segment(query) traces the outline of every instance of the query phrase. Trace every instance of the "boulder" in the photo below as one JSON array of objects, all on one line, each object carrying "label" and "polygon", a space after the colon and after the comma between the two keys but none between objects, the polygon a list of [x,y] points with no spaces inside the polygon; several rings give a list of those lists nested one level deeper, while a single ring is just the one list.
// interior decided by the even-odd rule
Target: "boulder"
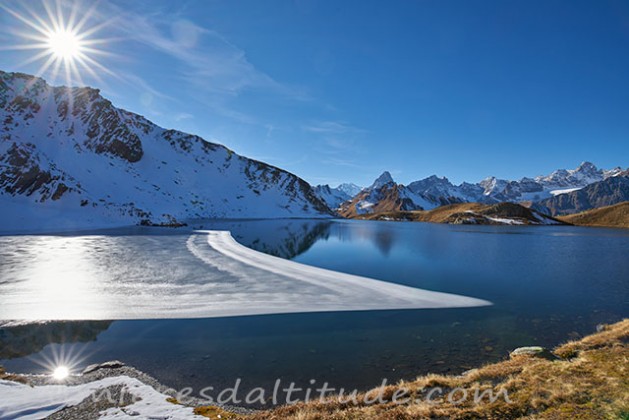
[{"label": "boulder", "polygon": [[556,360],[559,358],[549,351],[549,350],[539,346],[531,346],[527,347],[521,347],[514,350],[510,353],[510,358],[521,356],[534,357],[541,358],[549,360]]},{"label": "boulder", "polygon": [[82,374],[87,374],[103,369],[114,369],[122,367],[126,365],[122,362],[115,360],[117,361],[110,361],[99,364],[95,364],[87,366],[83,371]]}]

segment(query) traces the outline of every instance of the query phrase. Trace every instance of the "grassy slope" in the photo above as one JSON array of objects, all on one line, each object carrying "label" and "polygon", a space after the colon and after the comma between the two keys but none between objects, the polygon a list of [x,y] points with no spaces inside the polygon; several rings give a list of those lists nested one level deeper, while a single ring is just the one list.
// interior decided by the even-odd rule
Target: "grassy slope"
[{"label": "grassy slope", "polygon": [[625,202],[616,205],[595,209],[572,215],[557,217],[561,220],[572,224],[584,226],[592,226],[615,227],[629,228],[629,202]]},{"label": "grassy slope", "polygon": [[421,401],[401,405],[387,402],[370,405],[343,404],[331,397],[327,400],[282,407],[258,414],[254,419],[297,419],[301,420],[320,419],[419,419],[423,418],[456,419],[629,419],[629,350],[627,346],[629,339],[629,318],[607,327],[601,332],[560,346],[553,352],[562,359],[552,361],[528,356],[517,356],[505,361],[476,369],[463,376],[428,375],[413,381],[390,386],[385,389],[384,395],[390,397],[401,388],[409,389],[412,395],[421,396],[422,388],[441,387],[446,390],[461,387],[473,394],[474,390],[493,390],[495,396],[502,389],[507,390],[511,403],[500,397],[492,403],[486,398],[476,405],[473,400],[459,404],[449,402],[446,394],[443,399],[433,398],[438,404],[426,402],[424,397]]}]

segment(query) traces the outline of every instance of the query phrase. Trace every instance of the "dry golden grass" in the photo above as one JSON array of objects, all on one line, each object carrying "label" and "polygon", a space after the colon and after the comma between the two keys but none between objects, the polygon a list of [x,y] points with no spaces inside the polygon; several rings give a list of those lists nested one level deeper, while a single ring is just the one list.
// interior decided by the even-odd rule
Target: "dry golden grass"
[{"label": "dry golden grass", "polygon": [[454,214],[468,212],[466,211],[480,212],[490,207],[489,206],[477,203],[461,203],[459,204],[455,204],[443,206],[427,211],[417,212],[416,221],[439,223],[443,223]]},{"label": "dry golden grass", "polygon": [[[565,358],[554,361],[527,356],[520,356],[476,369],[463,376],[428,375],[411,382],[402,382],[396,385],[386,387],[381,393],[384,397],[384,402],[369,405],[362,402],[366,394],[358,395],[358,404],[338,402],[338,398],[331,397],[326,400],[281,407],[253,415],[251,419],[293,419],[304,420],[327,419],[556,419],[629,419],[629,351],[626,344],[629,339],[629,319],[616,324],[606,327],[602,332],[559,346],[554,353]],[[447,393],[454,388],[462,389],[452,398],[455,402],[465,391],[471,396],[476,392],[491,391],[495,395],[501,396],[492,402],[487,395],[476,402],[470,398],[457,405],[449,401]],[[392,402],[394,394],[406,390],[413,398],[412,402],[401,404]],[[430,402],[425,399],[425,391],[439,386],[444,390],[443,395],[436,395]],[[508,400],[499,392],[507,392]],[[372,390],[367,395],[376,393],[380,390]]]},{"label": "dry golden grass", "polygon": [[0,367],[0,379],[10,381],[17,382],[25,384],[29,383],[27,379],[24,377],[20,375],[6,373],[5,369],[1,366]]},{"label": "dry golden grass", "polygon": [[557,217],[561,220],[576,225],[585,226],[614,227],[629,228],[629,202],[625,202],[616,205],[595,209],[572,215]]},{"label": "dry golden grass", "polygon": [[216,406],[202,406],[194,408],[194,414],[206,417],[212,419],[239,419],[243,417],[239,415],[234,413],[232,413],[227,411]]}]

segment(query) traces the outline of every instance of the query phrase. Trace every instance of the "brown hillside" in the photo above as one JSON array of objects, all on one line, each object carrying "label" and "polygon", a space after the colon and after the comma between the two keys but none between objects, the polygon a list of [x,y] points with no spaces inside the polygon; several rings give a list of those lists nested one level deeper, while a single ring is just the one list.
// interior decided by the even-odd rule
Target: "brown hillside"
[{"label": "brown hillside", "polygon": [[518,204],[510,203],[503,203],[491,205],[476,203],[458,203],[439,207],[429,211],[392,211],[356,216],[352,217],[369,220],[397,220],[453,224],[503,224],[493,219],[510,219],[521,224],[539,224],[543,220],[553,223],[560,224],[563,223]]},{"label": "brown hillside", "polygon": [[629,202],[624,202],[619,204],[595,209],[572,215],[557,217],[561,220],[575,225],[586,226],[614,227],[629,228]]}]

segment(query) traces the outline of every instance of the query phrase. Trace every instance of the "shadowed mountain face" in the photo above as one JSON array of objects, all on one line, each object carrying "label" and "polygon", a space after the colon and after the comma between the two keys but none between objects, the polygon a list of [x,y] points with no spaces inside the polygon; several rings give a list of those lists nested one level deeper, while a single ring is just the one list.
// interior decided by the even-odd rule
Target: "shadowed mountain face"
[{"label": "shadowed mountain face", "polygon": [[47,345],[53,343],[71,343],[95,341],[98,335],[109,328],[111,321],[69,321],[65,322],[48,322],[41,324],[30,324],[11,326],[4,326],[0,325],[0,359],[8,359],[26,356],[40,351]]},{"label": "shadowed mountain face", "polygon": [[275,167],[240,156],[225,147],[179,131],[163,129],[140,116],[115,107],[95,89],[51,87],[43,80],[29,75],[0,72],[0,199],[4,212],[0,227],[42,223],[42,218],[59,228],[59,222],[76,223],[85,227],[108,224],[135,223],[145,220],[156,223],[185,218],[234,217],[314,217],[329,216],[330,211],[306,182],[294,175]]},{"label": "shadowed mountain face", "polygon": [[557,215],[565,215],[577,213],[596,208],[618,204],[629,200],[629,181],[628,170],[621,174],[593,184],[589,185],[582,189],[559,195],[549,199],[543,200],[533,205],[533,208],[548,214]]}]

